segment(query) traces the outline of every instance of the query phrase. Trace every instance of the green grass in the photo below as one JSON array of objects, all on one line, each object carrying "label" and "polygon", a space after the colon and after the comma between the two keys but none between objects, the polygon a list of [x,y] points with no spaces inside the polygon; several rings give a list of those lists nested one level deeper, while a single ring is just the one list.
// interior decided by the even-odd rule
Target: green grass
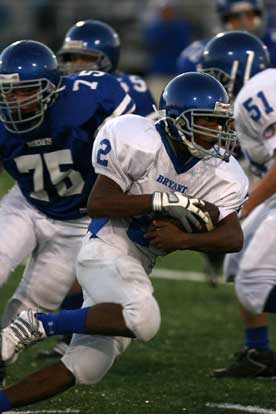
[{"label": "green grass", "polygon": [[[162,326],[159,333],[152,342],[144,344],[135,341],[118,361],[108,375],[96,386],[80,386],[46,402],[33,405],[31,409],[40,409],[49,410],[69,408],[79,409],[81,413],[109,414],[110,412],[124,414],[161,414],[186,412],[191,414],[212,413],[216,411],[205,406],[207,402],[240,404],[245,405],[257,405],[269,408],[273,408],[275,383],[269,381],[251,380],[218,380],[207,377],[210,369],[224,366],[229,354],[242,344],[242,332],[232,287],[223,285],[216,289],[211,289],[203,283],[160,280],[154,280],[155,292],[162,310]],[[41,364],[35,359],[36,350],[48,348],[50,345],[45,342],[29,349],[9,370],[9,382],[13,382],[27,373],[39,368]],[[0,294],[1,305],[9,294],[7,286]],[[236,411],[226,410],[219,410],[220,413],[230,413]],[[276,336],[273,332],[271,340],[276,341]],[[271,331],[275,331],[273,322]]]},{"label": "green grass", "polygon": [[[75,387],[65,393],[45,402],[34,404],[29,410],[44,410],[79,409],[82,414],[176,414],[187,413],[192,414],[237,413],[237,411],[205,407],[207,402],[249,405],[256,405],[266,408],[273,408],[274,403],[275,385],[274,381],[246,380],[218,380],[208,377],[210,369],[224,366],[230,353],[239,349],[243,342],[242,327],[232,286],[221,285],[218,289],[210,289],[205,283],[201,283],[154,279],[154,284],[156,297],[161,307],[162,325],[157,337],[149,343],[145,344],[134,341],[127,351],[115,364],[111,371],[99,384],[92,386]],[[38,350],[49,348],[53,344],[53,339],[34,346],[20,356],[19,360],[8,370],[8,382],[12,383],[43,365],[34,358]],[[186,252],[173,254],[159,260],[158,266],[171,269],[202,270],[202,257],[195,253]],[[0,292],[0,307],[1,311],[17,284],[23,269],[19,267],[11,277],[8,283]],[[276,343],[275,320],[271,320],[271,342]],[[4,179],[0,188],[5,189],[9,185]]]}]

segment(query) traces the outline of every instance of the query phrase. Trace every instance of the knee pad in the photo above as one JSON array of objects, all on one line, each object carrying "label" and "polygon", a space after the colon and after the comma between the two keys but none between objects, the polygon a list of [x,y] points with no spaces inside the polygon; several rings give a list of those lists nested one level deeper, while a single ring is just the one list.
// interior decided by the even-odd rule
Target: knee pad
[{"label": "knee pad", "polygon": [[236,280],[235,287],[236,293],[239,301],[243,306],[246,310],[253,314],[259,314],[263,312],[263,310],[265,302],[265,297],[262,293],[261,295],[260,292],[258,285],[254,287],[248,284],[244,283],[238,277],[238,280]]},{"label": "knee pad", "polygon": [[119,352],[120,345],[119,347],[120,338],[84,335],[74,335],[68,350],[62,359],[63,363],[70,372],[74,375],[77,384],[90,385],[96,384],[98,382],[102,379],[112,366],[115,359]]},{"label": "knee pad", "polygon": [[136,338],[142,341],[146,342],[152,339],[157,333],[159,329],[161,320],[159,305],[153,296],[149,296],[141,301],[139,301],[125,305],[123,309],[123,314],[127,327],[134,333]]}]

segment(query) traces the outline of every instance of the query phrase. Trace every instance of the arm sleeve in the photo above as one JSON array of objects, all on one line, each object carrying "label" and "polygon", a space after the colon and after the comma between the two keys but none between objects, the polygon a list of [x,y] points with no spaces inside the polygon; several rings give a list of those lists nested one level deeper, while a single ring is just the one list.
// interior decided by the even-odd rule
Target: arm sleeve
[{"label": "arm sleeve", "polygon": [[[131,138],[135,132],[131,130],[131,123],[116,120],[112,120],[105,124],[98,134],[95,141],[92,154],[92,163],[96,173],[107,176],[118,184],[125,193],[129,190],[133,182],[144,177],[147,173],[150,167],[154,162],[156,154],[152,151],[148,151],[136,140]],[[126,130],[129,130],[130,134],[128,138]]]},{"label": "arm sleeve", "polygon": [[135,110],[135,104],[133,100],[130,96],[123,88],[114,76],[109,74],[105,74],[104,78],[104,82],[101,82],[101,86],[100,90],[102,111],[106,113],[108,117],[106,118],[105,122],[108,120],[121,115],[129,113],[133,113]]},{"label": "arm sleeve", "polygon": [[221,186],[214,189],[218,196],[215,202],[220,211],[220,216],[219,221],[220,221],[230,214],[234,212],[238,213],[248,196],[248,179],[237,161],[231,156],[230,161],[230,168],[233,170],[231,175],[228,174],[227,168],[220,168],[219,173]]}]

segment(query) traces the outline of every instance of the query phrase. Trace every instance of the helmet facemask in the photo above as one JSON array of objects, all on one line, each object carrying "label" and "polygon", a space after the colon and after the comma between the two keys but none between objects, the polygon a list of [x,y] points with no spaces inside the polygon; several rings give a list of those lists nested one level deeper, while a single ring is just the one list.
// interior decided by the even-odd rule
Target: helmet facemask
[{"label": "helmet facemask", "polygon": [[[111,72],[112,68],[112,64],[108,56],[104,52],[100,51],[88,51],[81,49],[71,50],[65,48],[59,55],[58,62],[59,60],[59,69],[63,75],[84,71],[93,70],[107,72]],[[84,56],[83,62],[74,62],[74,55]],[[91,57],[91,62],[88,58]]]},{"label": "helmet facemask", "polygon": [[228,73],[223,70],[219,68],[213,67],[207,68],[203,68],[201,64],[198,65],[197,70],[200,72],[206,73],[214,77],[219,81],[220,81],[226,90],[228,94],[231,101],[233,101],[235,97],[245,82],[246,83],[250,78],[252,67],[255,55],[255,51],[247,51],[247,58],[243,72],[243,76],[241,76],[241,72],[240,67],[241,63],[237,60],[234,60],[231,67],[231,71]]},{"label": "helmet facemask", "polygon": [[[233,121],[232,114],[229,109],[222,110],[196,109],[192,109],[184,112],[173,121],[183,142],[188,148],[190,153],[197,158],[209,158],[214,157],[228,162],[236,143],[237,138],[236,133],[231,127]],[[215,118],[218,122],[220,128],[214,129],[197,124],[197,118],[206,118]],[[213,143],[210,149],[204,147],[196,142],[200,135],[201,140],[206,137],[206,142]],[[216,106],[226,106],[230,108],[230,105],[217,102]],[[211,138],[211,142],[207,140]]]},{"label": "helmet facemask", "polygon": [[43,122],[46,110],[53,102],[60,89],[49,80],[44,78],[23,81],[11,80],[9,75],[0,75],[0,119],[4,124],[6,129],[14,133],[23,133],[28,132],[38,127]]}]

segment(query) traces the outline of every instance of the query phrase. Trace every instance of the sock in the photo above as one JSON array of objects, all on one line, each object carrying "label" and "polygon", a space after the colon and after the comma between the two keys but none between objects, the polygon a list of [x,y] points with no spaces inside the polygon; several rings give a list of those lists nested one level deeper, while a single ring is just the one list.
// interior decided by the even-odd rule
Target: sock
[{"label": "sock", "polygon": [[12,407],[12,405],[10,401],[3,391],[0,391],[0,411],[7,411],[11,409]]},{"label": "sock", "polygon": [[86,333],[86,317],[87,313],[90,307],[74,310],[64,310],[54,314],[37,313],[36,315],[37,319],[41,321],[45,330],[47,336],[56,335],[68,334],[73,333]]},{"label": "sock", "polygon": [[245,329],[245,343],[247,348],[251,348],[258,349],[265,351],[269,351],[270,349],[268,334],[268,327],[266,326],[262,326],[264,327],[250,328]]},{"label": "sock", "polygon": [[274,286],[271,290],[266,301],[263,312],[274,313],[276,313],[276,286]]},{"label": "sock", "polygon": [[79,293],[67,295],[61,305],[60,309],[63,310],[67,310],[80,309],[83,303],[83,296],[82,292]]}]

